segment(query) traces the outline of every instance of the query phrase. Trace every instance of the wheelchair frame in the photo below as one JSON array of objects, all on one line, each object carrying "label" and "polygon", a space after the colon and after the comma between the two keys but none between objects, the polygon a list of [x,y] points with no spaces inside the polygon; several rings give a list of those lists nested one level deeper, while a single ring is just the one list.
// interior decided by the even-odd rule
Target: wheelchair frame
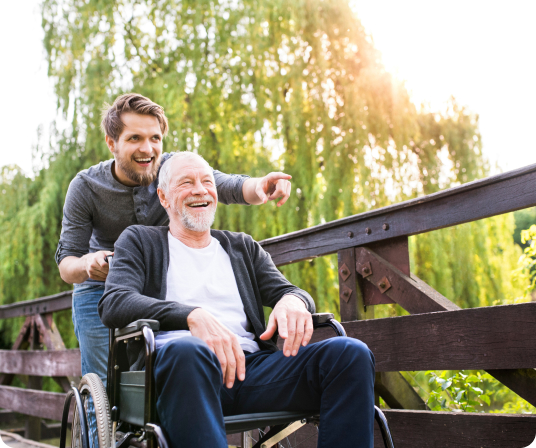
[{"label": "wheelchair frame", "polygon": [[[116,440],[116,431],[120,438],[115,443],[115,448],[126,448],[130,446],[152,448],[168,448],[168,441],[159,425],[156,409],[156,394],[153,373],[155,358],[155,341],[154,332],[159,330],[159,322],[154,320],[138,320],[121,329],[110,330],[110,354],[108,363],[107,384],[106,390],[111,410],[112,432],[112,441]],[[268,448],[274,446],[307,423],[319,424],[318,412],[271,412],[224,417],[226,434],[243,433],[258,428],[271,427],[252,448]],[[121,392],[121,374],[140,376],[141,372],[129,372],[129,367],[122,349],[129,340],[139,341],[143,338],[145,350],[144,393],[143,425],[141,423],[141,415],[128,409],[128,400],[132,402],[133,392]],[[80,394],[77,388],[73,387],[66,397],[62,422],[62,428],[60,440],[60,448],[65,448],[67,420],[71,398],[75,397],[81,426],[82,448],[91,448],[89,442],[89,428],[86,415],[82,407]],[[313,324],[315,329],[322,327],[331,327],[339,337],[347,337],[344,328],[331,313],[313,314]],[[385,416],[375,405],[375,419],[379,425],[384,443],[386,448],[395,448]],[[122,400],[128,417],[123,421],[121,413]],[[135,426],[142,432],[132,431],[130,426]],[[130,425],[124,433],[123,425]],[[242,446],[247,439],[244,435]]]}]

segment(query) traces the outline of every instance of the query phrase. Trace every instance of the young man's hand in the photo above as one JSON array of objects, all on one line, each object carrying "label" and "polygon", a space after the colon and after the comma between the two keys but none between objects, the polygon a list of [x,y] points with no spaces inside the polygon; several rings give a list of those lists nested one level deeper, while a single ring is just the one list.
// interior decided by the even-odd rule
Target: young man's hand
[{"label": "young man's hand", "polygon": [[300,347],[308,345],[313,333],[313,326],[311,313],[307,310],[304,302],[300,299],[292,295],[284,295],[274,308],[270,316],[267,329],[260,337],[261,340],[267,340],[271,338],[277,329],[281,338],[285,339],[283,350],[284,356],[296,356]]},{"label": "young man's hand", "polygon": [[250,204],[253,205],[263,204],[269,201],[281,198],[277,204],[278,207],[284,204],[289,198],[291,191],[291,185],[290,180],[293,176],[279,172],[273,172],[261,178],[253,178],[246,180],[243,185],[243,193],[245,201]]},{"label": "young man's hand", "polygon": [[59,263],[60,276],[65,282],[70,284],[77,283],[83,283],[89,278],[100,281],[105,281],[109,271],[109,265],[106,260],[106,256],[115,254],[113,252],[107,251],[98,251],[93,253],[89,253],[81,257],[71,256],[66,257]]},{"label": "young man's hand", "polygon": [[109,264],[105,258],[109,255],[113,255],[113,252],[107,251],[96,251],[98,252],[88,254],[82,257],[84,261],[85,266],[85,270],[89,278],[95,280],[101,281],[105,281],[109,272]]},{"label": "young man's hand", "polygon": [[238,342],[237,336],[221,323],[207,311],[200,308],[195,308],[188,316],[187,320],[190,331],[192,335],[205,341],[210,348],[216,355],[220,362],[223,374],[223,382],[228,388],[232,388],[236,377],[242,382],[245,378],[245,356],[241,347]]}]

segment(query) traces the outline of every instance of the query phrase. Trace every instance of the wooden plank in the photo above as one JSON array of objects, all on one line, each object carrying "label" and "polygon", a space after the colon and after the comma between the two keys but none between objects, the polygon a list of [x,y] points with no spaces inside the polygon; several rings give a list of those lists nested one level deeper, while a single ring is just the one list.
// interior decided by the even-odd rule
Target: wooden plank
[{"label": "wooden plank", "polygon": [[12,304],[0,306],[0,319],[11,318],[21,316],[27,316],[40,313],[50,313],[72,308],[72,291],[66,291],[61,293],[32,300],[14,303]]},{"label": "wooden plank", "polygon": [[9,386],[0,386],[0,407],[6,409],[31,416],[45,418],[60,421],[61,419],[65,397],[65,394],[26,389]]},{"label": "wooden plank", "polygon": [[388,284],[389,288],[383,294],[412,314],[451,310],[459,310],[460,308],[413,274],[407,275],[390,263],[371,250],[365,247],[355,248],[356,258],[356,269],[359,274],[364,277],[367,283],[371,285],[379,292],[380,284]]},{"label": "wooden plank", "polygon": [[[536,368],[536,346],[533,339],[536,329],[536,302],[530,303],[440,312],[371,320],[343,323],[349,336],[364,341],[374,353],[376,360],[376,372],[426,370],[503,369]],[[313,342],[334,336],[331,329],[318,329],[313,335]]]},{"label": "wooden plank", "polygon": [[407,381],[399,372],[377,372],[375,380],[375,390],[384,400],[388,406],[392,409],[428,410],[427,405],[419,395]]},{"label": "wooden plank", "polygon": [[[400,448],[516,448],[527,447],[533,441],[536,434],[536,416],[530,415],[517,415],[439,412],[403,410],[383,410],[391,430],[395,447]],[[317,446],[316,428],[307,425],[296,433],[296,441],[308,440],[300,444],[300,448],[313,448]],[[385,448],[377,423],[374,423],[374,448]]]},{"label": "wooden plank", "polygon": [[55,448],[54,445],[51,445],[24,438],[18,434],[11,432],[0,430],[0,436],[2,437],[2,441],[10,448]]},{"label": "wooden plank", "polygon": [[34,317],[36,327],[39,332],[42,343],[46,346],[48,350],[65,350],[65,346],[62,339],[60,334],[54,322],[52,317],[52,313],[48,313],[43,316],[37,313]]},{"label": "wooden plank", "polygon": [[38,350],[32,351],[0,350],[0,372],[7,374],[15,374],[41,376],[81,376],[80,357],[80,349],[68,349],[70,350],[46,351]]},{"label": "wooden plank", "polygon": [[[328,254],[351,247],[366,245],[396,237],[413,235],[485,218],[536,205],[536,165],[531,165],[523,168],[469,183],[430,195],[301,230],[259,242],[271,255],[276,265],[283,265]],[[384,231],[384,224],[388,224],[388,229]],[[371,229],[369,234],[365,229]]]},{"label": "wooden plank", "polygon": [[[536,434],[536,415],[517,415],[441,412],[414,411],[402,410],[385,410],[384,412],[388,421],[396,448],[518,448],[527,447],[533,442]],[[375,423],[375,448],[384,448],[378,426]]]},{"label": "wooden plank", "polygon": [[491,374],[495,378],[534,406],[536,406],[536,370],[532,368],[531,369],[501,370],[488,369],[487,372]]}]

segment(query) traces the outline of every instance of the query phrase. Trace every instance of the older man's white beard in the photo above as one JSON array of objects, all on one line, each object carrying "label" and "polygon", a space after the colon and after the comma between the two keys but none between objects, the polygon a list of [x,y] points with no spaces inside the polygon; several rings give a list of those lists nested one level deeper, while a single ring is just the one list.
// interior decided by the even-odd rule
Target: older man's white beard
[{"label": "older man's white beard", "polygon": [[[182,212],[177,213],[184,227],[195,232],[204,232],[210,229],[215,219],[216,208],[217,208],[213,198],[209,195],[206,195],[202,197],[188,197],[183,202]],[[187,204],[188,204],[194,202],[210,202],[203,213],[191,213]]]}]

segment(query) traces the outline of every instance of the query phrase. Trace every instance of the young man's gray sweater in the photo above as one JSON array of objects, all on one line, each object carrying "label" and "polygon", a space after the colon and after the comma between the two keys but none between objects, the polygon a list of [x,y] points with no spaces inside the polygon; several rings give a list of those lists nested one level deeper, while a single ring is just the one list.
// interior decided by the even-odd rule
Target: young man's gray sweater
[{"label": "young man's gray sweater", "polygon": [[[169,261],[168,227],[149,227],[136,225],[128,228],[123,232],[115,244],[113,265],[107,278],[104,294],[99,303],[99,314],[103,323],[110,328],[121,328],[138,319],[154,319],[160,321],[160,330],[188,330],[187,317],[195,307],[187,306],[174,301],[166,301],[167,283],[167,273]],[[314,301],[309,294],[293,285],[279,272],[268,253],[249,235],[227,231],[211,230],[211,235],[218,240],[229,256],[246,314],[260,349],[277,350],[276,337],[269,341],[262,341],[258,338],[265,330],[263,306],[273,308],[285,294],[292,294],[303,300],[311,314],[315,311]],[[137,352],[141,347],[129,349],[129,358],[132,364],[137,359],[141,362]],[[139,362],[135,362],[134,370],[140,367]]]}]

